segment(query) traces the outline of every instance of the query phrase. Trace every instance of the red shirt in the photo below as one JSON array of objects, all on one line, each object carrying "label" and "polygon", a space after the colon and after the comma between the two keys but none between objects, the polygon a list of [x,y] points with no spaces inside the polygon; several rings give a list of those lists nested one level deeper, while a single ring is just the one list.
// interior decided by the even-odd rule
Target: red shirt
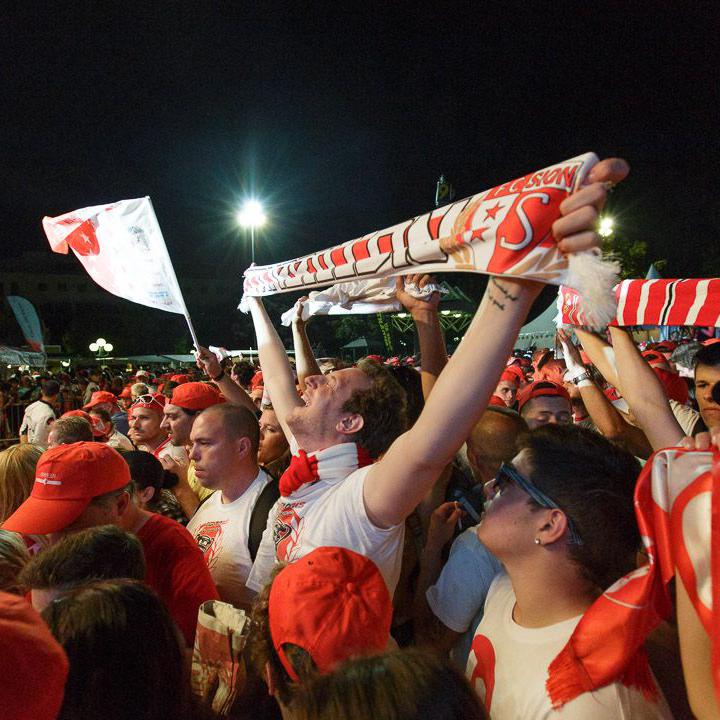
[{"label": "red shirt", "polygon": [[146,568],[145,582],[156,591],[184,636],[189,647],[193,647],[199,605],[207,600],[220,599],[201,551],[187,530],[177,522],[161,515],[152,513],[137,535],[144,549]]}]

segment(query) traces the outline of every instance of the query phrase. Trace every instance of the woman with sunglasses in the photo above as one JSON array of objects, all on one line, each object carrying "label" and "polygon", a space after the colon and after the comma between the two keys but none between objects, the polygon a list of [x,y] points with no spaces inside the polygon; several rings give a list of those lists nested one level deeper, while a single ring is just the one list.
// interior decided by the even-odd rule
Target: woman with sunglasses
[{"label": "woman with sunglasses", "polygon": [[[543,426],[527,434],[519,443],[519,451],[511,464],[504,464],[488,489],[489,500],[477,533],[480,540],[505,567],[489,588],[483,617],[473,641],[466,673],[493,719],[579,718],[586,720],[626,718],[665,718],[672,717],[643,656],[633,666],[644,681],[624,682],[624,667],[616,680],[588,691],[567,692],[560,708],[549,690],[558,679],[550,667],[566,646],[581,619],[605,589],[636,567],[636,554],[641,544],[633,508],[633,490],[639,471],[637,460],[596,433],[575,426]],[[596,639],[602,653],[603,643],[615,640],[603,636],[601,627]]]}]

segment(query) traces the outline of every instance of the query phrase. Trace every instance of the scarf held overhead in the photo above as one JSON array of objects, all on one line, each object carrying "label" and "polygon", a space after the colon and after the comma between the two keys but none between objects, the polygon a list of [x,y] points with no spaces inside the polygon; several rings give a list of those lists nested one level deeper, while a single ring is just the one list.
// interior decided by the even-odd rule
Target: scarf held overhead
[{"label": "scarf held overhead", "polygon": [[376,231],[328,249],[289,261],[263,266],[251,266],[244,273],[244,292],[246,296],[261,296],[320,287],[360,279],[373,279],[424,272],[473,272],[520,277],[553,284],[564,284],[579,290],[595,310],[600,323],[615,315],[615,302],[610,289],[617,281],[615,264],[604,261],[592,252],[579,253],[566,257],[558,250],[552,234],[552,225],[560,216],[560,203],[583,184],[599,158],[592,152],[580,156],[527,175],[380,231]]}]

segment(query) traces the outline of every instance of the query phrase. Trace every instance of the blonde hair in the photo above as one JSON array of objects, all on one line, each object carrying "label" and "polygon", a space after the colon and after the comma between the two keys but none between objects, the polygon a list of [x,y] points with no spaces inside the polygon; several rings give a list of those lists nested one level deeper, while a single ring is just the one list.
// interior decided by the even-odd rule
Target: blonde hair
[{"label": "blonde hair", "polygon": [[21,536],[6,530],[0,529],[0,591],[20,595],[24,594],[25,589],[18,581],[18,576],[30,559],[30,554]]},{"label": "blonde hair", "polygon": [[43,451],[41,447],[27,443],[12,446],[0,452],[0,523],[5,521],[29,496],[34,483],[36,466]]},{"label": "blonde hair", "polygon": [[149,393],[149,387],[144,383],[139,382],[131,385],[131,393],[133,402],[136,398]]}]

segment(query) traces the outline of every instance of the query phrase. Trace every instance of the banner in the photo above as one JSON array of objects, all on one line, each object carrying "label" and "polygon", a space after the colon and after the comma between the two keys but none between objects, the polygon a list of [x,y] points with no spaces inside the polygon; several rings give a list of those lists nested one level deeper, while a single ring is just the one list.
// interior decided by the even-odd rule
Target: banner
[{"label": "banner", "polygon": [[16,296],[7,296],[7,300],[10,305],[21,328],[27,343],[33,351],[41,353],[44,352],[44,345],[40,321],[36,310],[31,302],[24,297]]},{"label": "banner", "polygon": [[[581,253],[567,258],[560,253],[552,235],[552,224],[560,215],[560,203],[583,184],[588,172],[598,160],[595,154],[588,153],[536,172],[532,173],[383,230],[370,233],[360,238],[287,262],[247,268],[244,275],[245,295],[260,296],[319,287],[361,278],[369,279],[424,272],[475,272],[523,277],[548,283],[569,285],[591,295],[592,305],[611,317],[614,313],[614,302],[610,290],[616,281],[616,266],[604,262],[591,253]],[[583,276],[584,284],[576,279]]]},{"label": "banner", "polygon": [[[720,326],[720,279],[629,279],[621,282],[613,288],[618,303],[616,319],[610,324],[624,326]],[[594,324],[579,294],[571,288],[561,286],[558,295],[558,315],[556,322],[560,325],[576,325],[581,326]]]},{"label": "banner", "polygon": [[149,197],[80,209],[54,218],[43,217],[43,228],[54,252],[66,254],[70,247],[93,280],[110,293],[134,302],[165,311],[187,315],[187,311],[166,246]]}]

